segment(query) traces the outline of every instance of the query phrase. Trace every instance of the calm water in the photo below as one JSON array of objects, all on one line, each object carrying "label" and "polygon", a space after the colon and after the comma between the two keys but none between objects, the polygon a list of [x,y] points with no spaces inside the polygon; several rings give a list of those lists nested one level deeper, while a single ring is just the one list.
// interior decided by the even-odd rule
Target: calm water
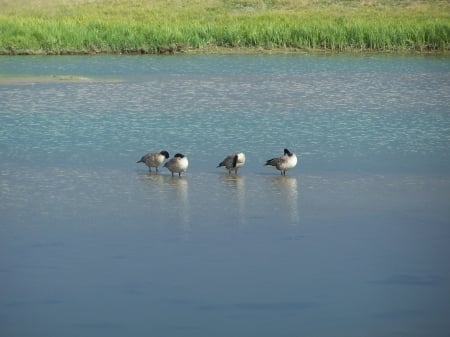
[{"label": "calm water", "polygon": [[[168,336],[272,337],[277,336],[448,336],[450,332],[450,70],[450,59],[437,57],[335,56],[230,56],[128,57],[101,56],[97,57],[0,57],[0,300],[0,336]],[[144,165],[135,163],[145,152],[165,150],[185,153],[191,162],[187,174],[173,179],[164,168],[159,175],[150,174]],[[265,160],[281,154],[286,146],[300,157],[298,166],[284,177],[263,165]],[[237,177],[215,167],[227,154],[244,150],[248,160]]]}]

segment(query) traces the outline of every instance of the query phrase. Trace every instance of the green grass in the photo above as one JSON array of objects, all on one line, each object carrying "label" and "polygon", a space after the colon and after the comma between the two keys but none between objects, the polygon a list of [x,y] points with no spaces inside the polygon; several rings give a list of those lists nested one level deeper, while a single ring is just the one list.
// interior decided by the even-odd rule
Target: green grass
[{"label": "green grass", "polygon": [[309,0],[157,0],[150,1],[138,0],[43,0],[39,2],[31,0],[0,0],[0,54],[140,53],[174,52],[178,51],[251,50],[302,50],[306,51],[361,52],[407,51],[424,52],[436,51],[445,52],[450,51],[450,3],[446,1],[431,1],[349,0],[343,1]]}]

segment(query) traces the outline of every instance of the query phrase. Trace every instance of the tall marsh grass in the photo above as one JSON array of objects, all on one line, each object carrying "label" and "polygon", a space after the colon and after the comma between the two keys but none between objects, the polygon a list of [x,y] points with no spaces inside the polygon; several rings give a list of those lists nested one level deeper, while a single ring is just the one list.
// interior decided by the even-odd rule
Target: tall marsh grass
[{"label": "tall marsh grass", "polygon": [[169,53],[184,50],[210,50],[217,47],[272,50],[289,49],[337,51],[428,51],[433,50],[450,51],[450,5],[445,1],[432,1],[425,5],[419,1],[404,1],[403,6],[394,6],[389,0],[374,2],[367,1],[365,6],[359,1],[328,2],[324,0],[309,1],[215,0],[156,0],[152,1],[136,0],[107,2],[102,0],[43,0],[40,6],[24,6],[32,0],[22,0],[17,3],[12,0],[3,0],[4,13],[0,12],[0,54],[29,54],[102,53]]}]

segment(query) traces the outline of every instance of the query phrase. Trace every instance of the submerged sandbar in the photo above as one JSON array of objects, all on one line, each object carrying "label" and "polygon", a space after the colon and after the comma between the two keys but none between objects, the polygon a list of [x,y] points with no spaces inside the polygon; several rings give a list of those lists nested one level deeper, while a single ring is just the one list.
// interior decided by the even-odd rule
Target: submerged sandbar
[{"label": "submerged sandbar", "polygon": [[74,83],[100,82],[120,82],[120,79],[108,79],[100,78],[88,77],[73,75],[45,75],[41,76],[37,75],[31,75],[29,76],[0,76],[0,85],[23,84],[49,83],[69,82]]}]

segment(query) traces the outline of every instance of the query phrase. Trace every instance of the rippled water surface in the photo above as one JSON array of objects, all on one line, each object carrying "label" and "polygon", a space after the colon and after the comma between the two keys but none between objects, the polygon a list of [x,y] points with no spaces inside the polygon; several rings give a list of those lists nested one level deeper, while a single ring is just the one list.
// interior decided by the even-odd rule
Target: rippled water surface
[{"label": "rippled water surface", "polygon": [[[276,56],[88,57],[2,57],[0,65],[0,335],[9,336],[347,336],[448,336],[450,332],[450,243],[450,58],[386,56]],[[172,156],[179,151],[189,158],[189,169],[182,177],[172,177],[164,167],[156,174],[136,162],[146,152],[166,149]],[[264,165],[266,160],[282,154],[285,147],[296,153],[300,163],[284,177]],[[248,160],[237,176],[215,167],[227,154],[243,150]]]}]

